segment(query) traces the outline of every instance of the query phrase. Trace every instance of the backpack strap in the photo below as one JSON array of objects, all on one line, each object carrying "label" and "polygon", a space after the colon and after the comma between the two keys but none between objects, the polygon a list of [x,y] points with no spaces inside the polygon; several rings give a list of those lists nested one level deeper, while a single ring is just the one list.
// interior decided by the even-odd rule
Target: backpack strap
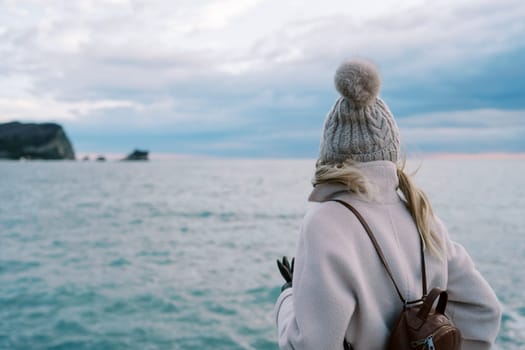
[{"label": "backpack strap", "polygon": [[407,301],[403,296],[393,276],[393,274],[388,264],[383,252],[378,243],[372,231],[367,223],[359,212],[352,206],[344,201],[337,199],[331,200],[337,202],[343,205],[348,209],[355,215],[362,225],[369,237],[386,271],[394,286],[399,297],[405,306],[409,304],[417,303],[421,301],[426,297],[427,293],[426,269],[424,256],[423,245],[421,240],[421,249],[422,271],[422,279],[423,295],[422,299],[417,300],[413,301]]}]

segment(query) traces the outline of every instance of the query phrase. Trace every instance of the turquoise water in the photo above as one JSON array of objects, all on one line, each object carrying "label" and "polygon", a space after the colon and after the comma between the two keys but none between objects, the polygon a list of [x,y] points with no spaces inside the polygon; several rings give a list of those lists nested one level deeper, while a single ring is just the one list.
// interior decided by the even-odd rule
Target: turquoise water
[{"label": "turquoise water", "polygon": [[[282,284],[274,264],[277,256],[293,254],[302,217],[306,209],[313,164],[311,160],[225,160],[185,159],[144,163],[40,162],[0,162],[0,349],[277,349],[272,310]],[[525,278],[521,270],[524,256],[525,160],[426,160],[416,179],[428,192],[438,213],[447,224],[452,235],[469,249],[479,268],[495,289],[504,306],[504,318],[498,341],[499,349],[523,349],[525,345]]]}]

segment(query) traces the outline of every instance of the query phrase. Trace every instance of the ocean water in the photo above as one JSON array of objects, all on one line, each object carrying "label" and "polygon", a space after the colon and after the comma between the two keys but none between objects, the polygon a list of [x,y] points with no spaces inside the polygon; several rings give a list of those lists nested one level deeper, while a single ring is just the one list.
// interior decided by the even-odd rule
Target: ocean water
[{"label": "ocean water", "polygon": [[[311,189],[312,160],[253,160],[183,159],[134,163],[110,162],[0,162],[0,349],[277,349],[272,309],[282,283],[274,260],[283,255],[293,255],[301,221],[307,207],[306,197]],[[525,255],[525,160],[434,160],[411,162],[411,168],[421,165],[416,181],[427,191],[437,212],[448,226],[451,236],[469,249],[479,269],[495,289],[504,307],[502,326],[497,342],[499,350],[525,349],[525,275],[522,268]]]}]

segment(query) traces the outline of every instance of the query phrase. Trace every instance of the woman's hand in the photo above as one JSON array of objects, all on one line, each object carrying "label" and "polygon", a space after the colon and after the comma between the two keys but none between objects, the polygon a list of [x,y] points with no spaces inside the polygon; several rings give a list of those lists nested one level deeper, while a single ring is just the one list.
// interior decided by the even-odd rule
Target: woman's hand
[{"label": "woman's hand", "polygon": [[288,288],[292,287],[293,274],[295,258],[292,258],[291,265],[286,256],[283,256],[282,261],[278,259],[277,264],[278,268],[286,283],[282,286],[281,291],[281,292]]}]

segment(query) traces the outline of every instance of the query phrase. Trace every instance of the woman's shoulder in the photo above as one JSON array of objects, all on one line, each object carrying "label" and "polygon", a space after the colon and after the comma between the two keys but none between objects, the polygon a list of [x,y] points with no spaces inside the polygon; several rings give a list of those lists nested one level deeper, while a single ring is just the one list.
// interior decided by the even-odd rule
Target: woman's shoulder
[{"label": "woman's shoulder", "polygon": [[304,224],[315,225],[325,225],[341,219],[341,214],[340,210],[342,206],[338,203],[334,201],[325,201],[312,204],[307,211],[304,217]]},{"label": "woman's shoulder", "polygon": [[305,215],[302,226],[303,235],[307,238],[316,240],[321,239],[325,239],[329,237],[335,238],[337,236],[347,236],[349,230],[355,225],[359,225],[357,218],[349,213],[348,209],[334,201],[327,201],[314,204],[309,208]]}]

